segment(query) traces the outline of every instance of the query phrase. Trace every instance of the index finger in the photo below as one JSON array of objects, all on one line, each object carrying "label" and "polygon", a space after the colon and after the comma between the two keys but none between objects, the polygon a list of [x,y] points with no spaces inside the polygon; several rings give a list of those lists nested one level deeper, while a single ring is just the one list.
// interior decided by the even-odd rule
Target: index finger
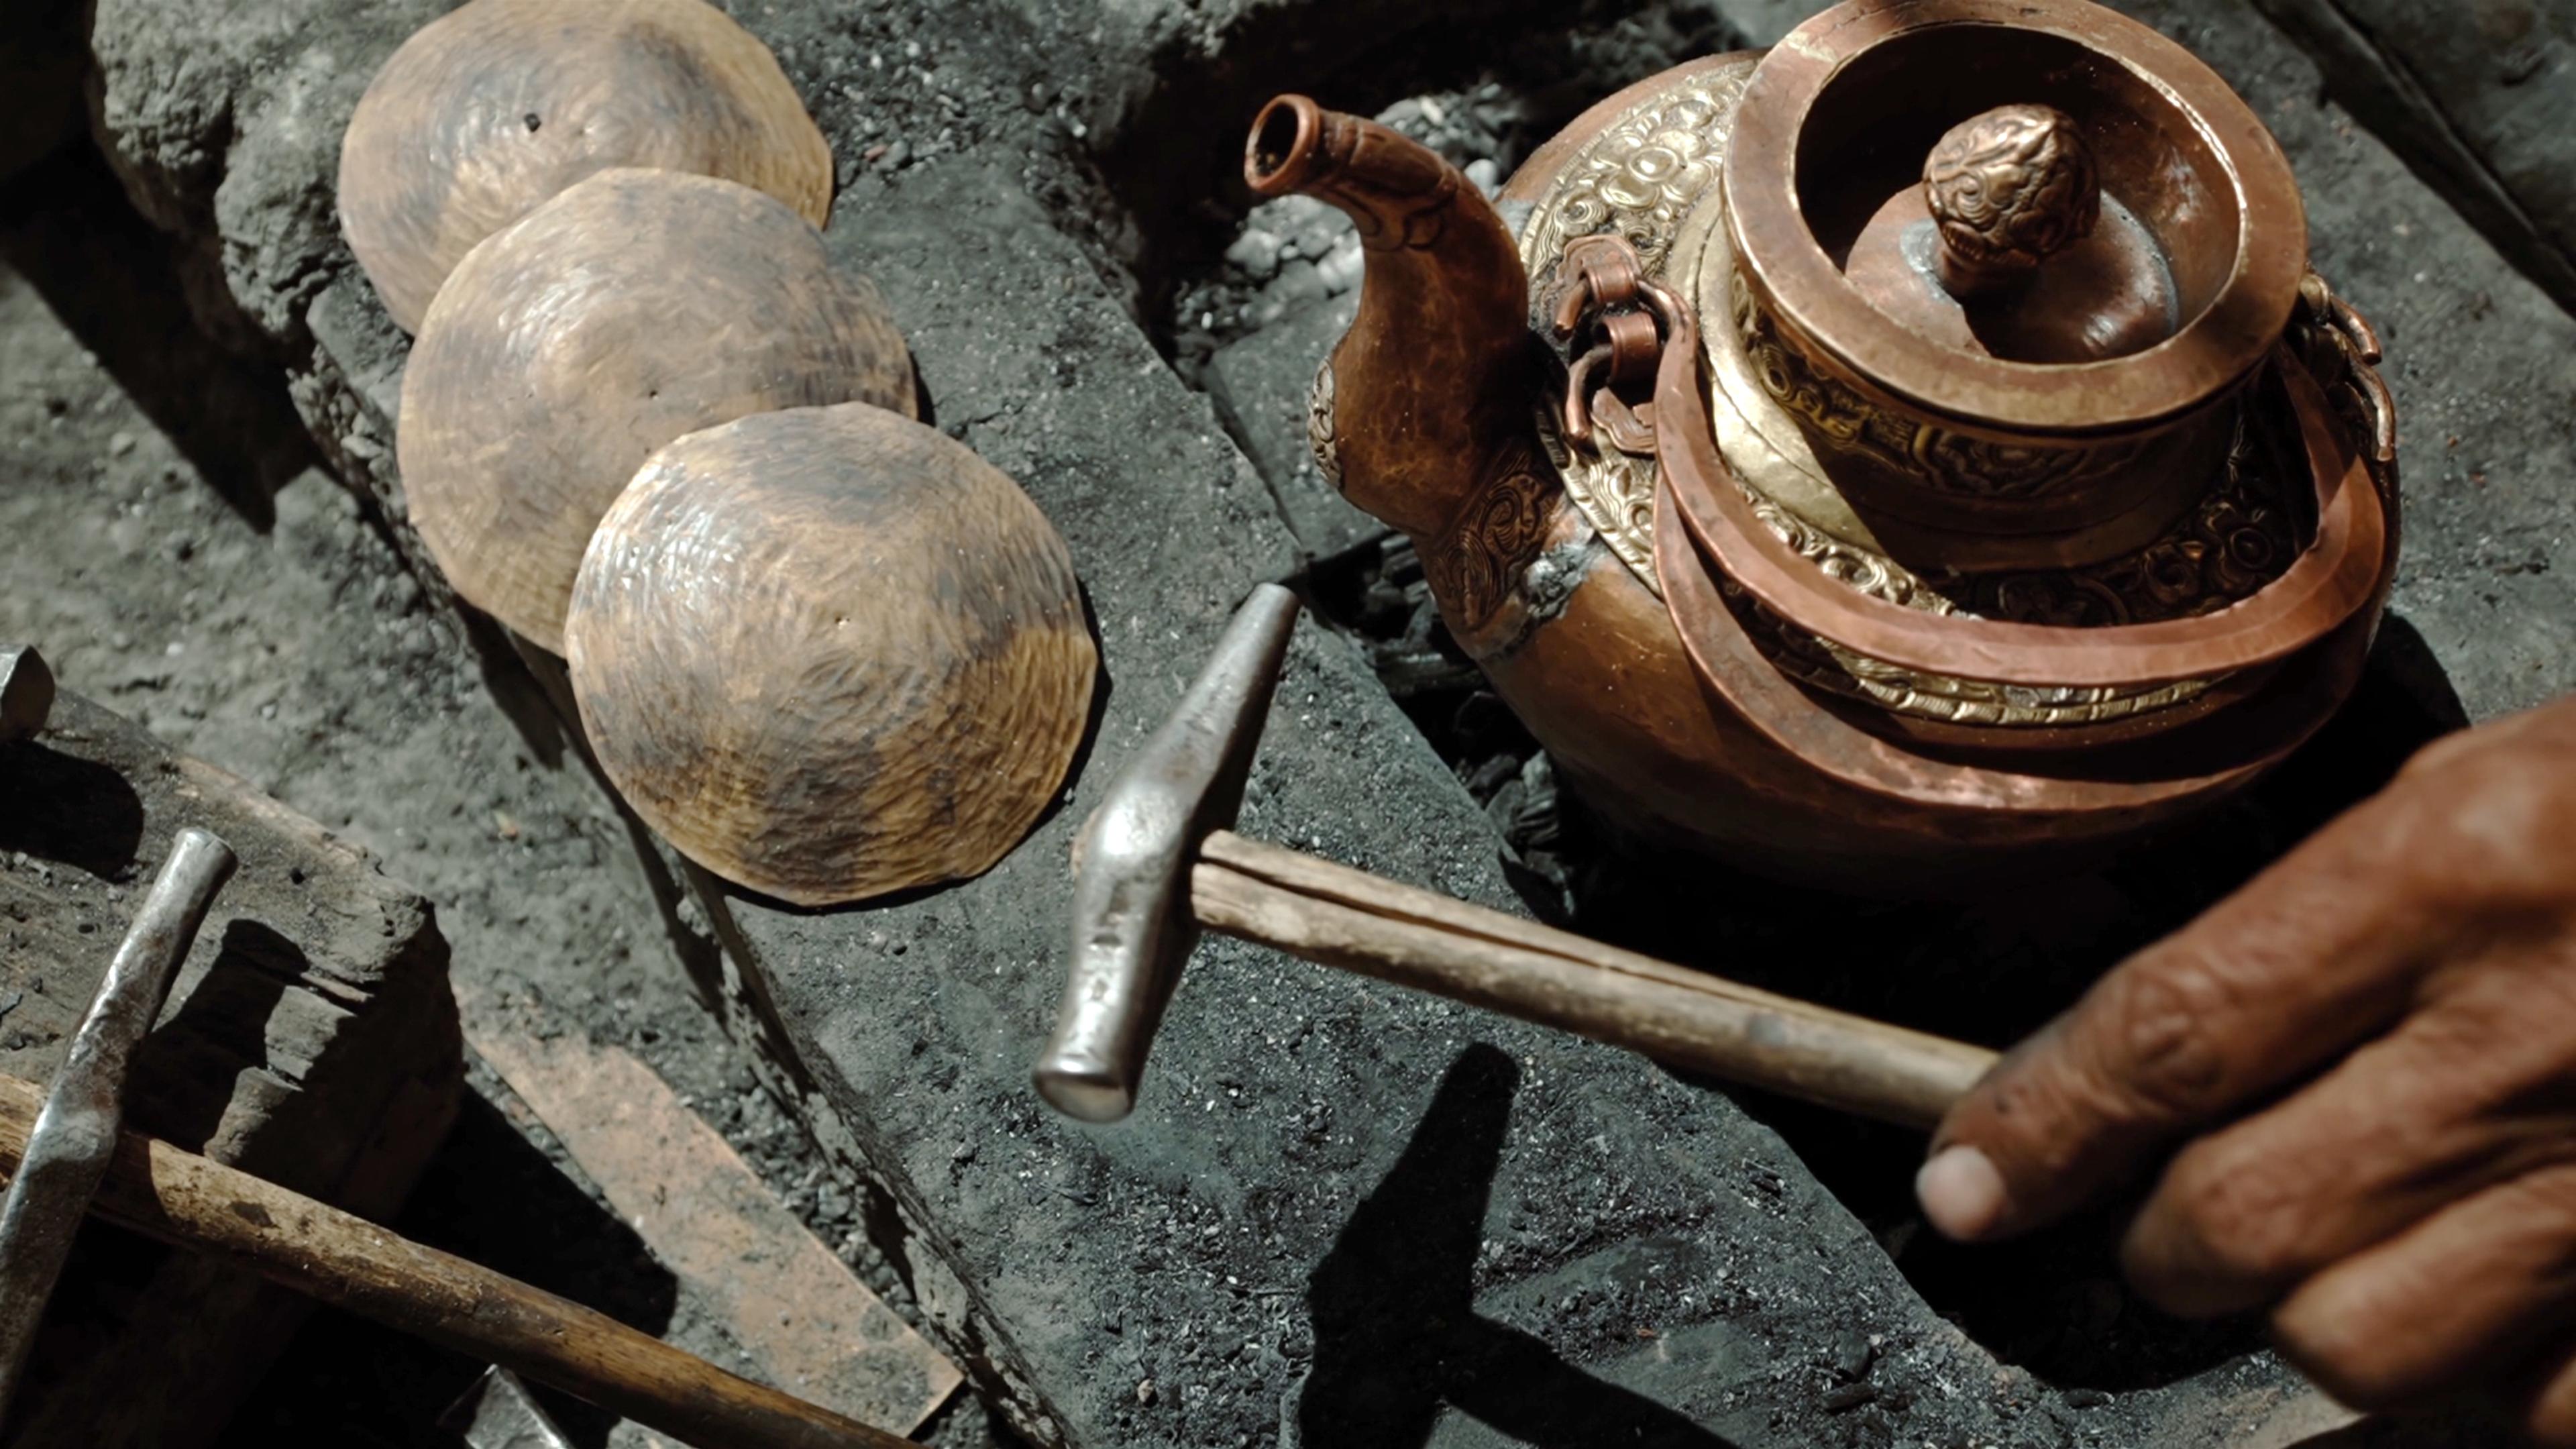
[{"label": "index finger", "polygon": [[2474,867],[2435,844],[2448,836],[2447,794],[2418,787],[2383,794],[2337,821],[2190,926],[2120,965],[2067,1014],[2011,1053],[1945,1117],[1917,1187],[1926,1214],[1946,1236],[1966,1240],[2003,1236],[2049,1222],[2149,1163],[2175,1138],[2315,1072],[2403,1013],[2419,969],[2461,907],[2460,871]]}]

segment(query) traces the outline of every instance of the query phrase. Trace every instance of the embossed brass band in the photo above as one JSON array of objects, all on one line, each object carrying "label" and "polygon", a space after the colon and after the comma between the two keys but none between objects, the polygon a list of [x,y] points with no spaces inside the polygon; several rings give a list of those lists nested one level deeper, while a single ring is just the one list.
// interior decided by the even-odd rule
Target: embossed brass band
[{"label": "embossed brass band", "polygon": [[1761,524],[1730,478],[1711,438],[1695,349],[1669,351],[1657,397],[1661,464],[1683,519],[1719,567],[1763,604],[1837,644],[1886,663],[1962,678],[2041,688],[2125,687],[2204,677],[2275,662],[2308,647],[2371,603],[2381,582],[2387,531],[2381,500],[2364,461],[2334,436],[2326,398],[2304,366],[2284,347],[2277,356],[2274,375],[2297,422],[2316,490],[2317,539],[2278,581],[2236,606],[2198,618],[2080,630],[1955,615],[1936,616],[1851,589],[1818,571]]}]

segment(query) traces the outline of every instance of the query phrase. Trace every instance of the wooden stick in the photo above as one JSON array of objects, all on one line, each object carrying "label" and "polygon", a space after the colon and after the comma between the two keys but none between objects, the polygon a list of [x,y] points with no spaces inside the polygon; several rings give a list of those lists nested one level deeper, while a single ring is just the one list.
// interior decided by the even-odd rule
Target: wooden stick
[{"label": "wooden stick", "polygon": [[[637,1423],[707,1449],[897,1449],[912,1442],[746,1380],[585,1307],[403,1237],[373,1223],[157,1140],[126,1130],[92,1209],[98,1216],[185,1249],[229,1261],[325,1303],[556,1387]],[[0,1156],[14,1174],[44,1092],[33,1083],[0,1074]]]},{"label": "wooden stick", "polygon": [[1676,1066],[1898,1124],[1929,1129],[1997,1060],[1991,1051],[1778,996],[1294,852],[1219,831],[1208,838],[1192,877],[1193,908],[1203,925],[1305,958],[1577,1033]]}]

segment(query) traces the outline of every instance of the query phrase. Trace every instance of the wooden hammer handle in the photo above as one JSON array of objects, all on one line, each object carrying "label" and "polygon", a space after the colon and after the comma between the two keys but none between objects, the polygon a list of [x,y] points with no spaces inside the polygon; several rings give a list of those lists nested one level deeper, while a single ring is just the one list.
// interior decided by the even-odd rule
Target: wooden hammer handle
[{"label": "wooden hammer handle", "polygon": [[1894,1123],[1929,1129],[1997,1060],[1991,1051],[1778,996],[1281,848],[1220,831],[1208,837],[1192,875],[1192,904],[1201,925],[1325,964],[1562,1029],[1672,1065]]},{"label": "wooden hammer handle", "polygon": [[[912,1442],[728,1372],[583,1306],[405,1238],[371,1222],[157,1140],[126,1130],[92,1208],[98,1216],[184,1249],[230,1261],[324,1303],[556,1387],[637,1423],[707,1449],[897,1449]],[[34,1083],[0,1074],[0,1157],[14,1174],[43,1095]]]}]

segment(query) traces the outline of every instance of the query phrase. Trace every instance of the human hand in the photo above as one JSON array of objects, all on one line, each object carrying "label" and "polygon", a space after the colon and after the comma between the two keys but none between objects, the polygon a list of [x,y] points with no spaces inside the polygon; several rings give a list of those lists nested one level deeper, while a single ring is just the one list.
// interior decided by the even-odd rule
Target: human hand
[{"label": "human hand", "polygon": [[1934,1226],[1957,1240],[1996,1239],[2047,1223],[2171,1156],[2121,1249],[2125,1273],[2148,1301],[2196,1318],[2267,1307],[2281,1351],[2338,1399],[2371,1410],[2474,1395],[2501,1406],[2537,1441],[2576,1447],[2576,699],[2446,739],[2421,753],[2395,781],[2184,930],[2122,964],[2066,1015],[2011,1053],[1943,1122],[1916,1190]]}]

